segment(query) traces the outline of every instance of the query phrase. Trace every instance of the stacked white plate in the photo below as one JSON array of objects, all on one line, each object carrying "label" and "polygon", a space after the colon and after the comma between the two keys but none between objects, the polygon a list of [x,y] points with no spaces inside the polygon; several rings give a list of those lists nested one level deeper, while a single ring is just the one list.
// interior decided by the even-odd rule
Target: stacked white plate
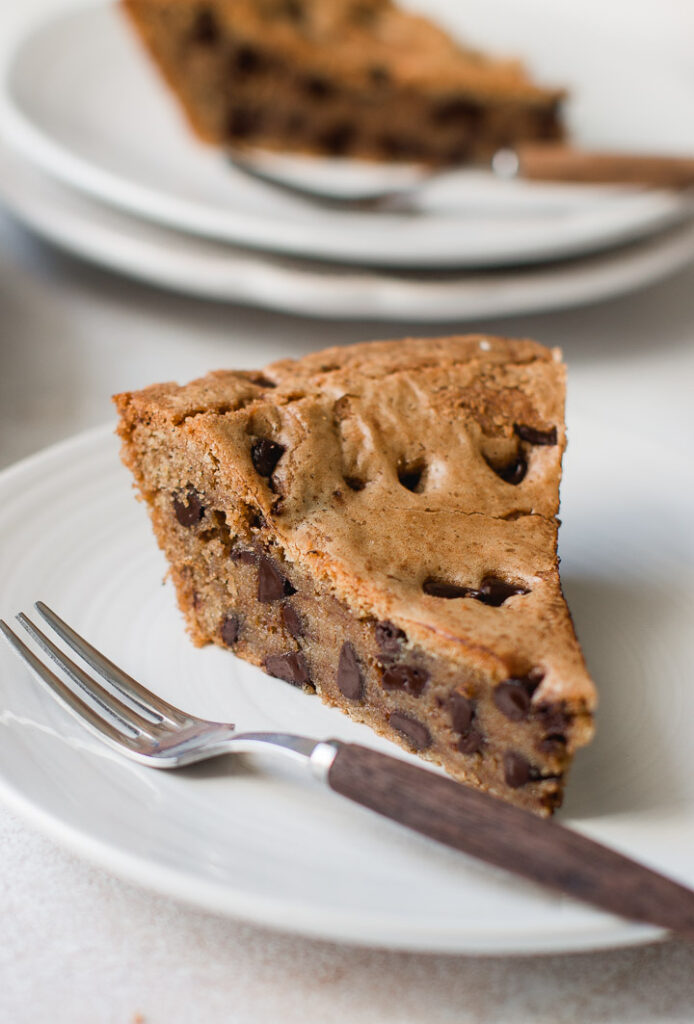
[{"label": "stacked white plate", "polygon": [[[694,256],[691,200],[679,194],[628,189],[548,185],[503,181],[481,170],[440,174],[417,188],[414,208],[403,212],[327,208],[251,178],[214,150],[195,142],[120,13],[104,3],[54,15],[31,27],[9,48],[0,89],[0,129],[6,150],[0,193],[12,209],[39,234],[84,258],[157,285],[208,298],[238,301],[311,315],[429,321],[473,318],[576,305],[635,289],[673,271]],[[435,0],[426,10],[483,44],[525,52],[538,76],[570,86],[569,124],[578,144],[687,152],[694,150],[694,123],[675,114],[687,94],[694,100],[692,65],[649,53],[649,78],[658,82],[658,103],[647,103],[639,48],[621,45],[619,78],[614,76],[613,42],[608,31],[594,39],[585,26],[522,17],[511,0],[466,6],[464,14],[444,0]],[[319,188],[337,179],[396,188],[409,169],[367,168],[343,162],[296,160],[273,168]]]}]

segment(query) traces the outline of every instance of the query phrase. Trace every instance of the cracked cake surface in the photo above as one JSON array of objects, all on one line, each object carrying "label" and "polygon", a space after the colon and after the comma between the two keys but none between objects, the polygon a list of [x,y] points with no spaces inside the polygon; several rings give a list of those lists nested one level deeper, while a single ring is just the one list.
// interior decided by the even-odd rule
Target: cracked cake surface
[{"label": "cracked cake surface", "polygon": [[454,41],[441,27],[386,0],[122,0],[123,6],[154,61],[179,100],[194,131],[206,141],[236,147],[251,145],[274,149],[386,160],[414,160],[445,164],[487,157],[498,148],[526,140],[552,140],[562,137],[560,112],[563,90],[538,86],[517,60],[494,58]]},{"label": "cracked cake surface", "polygon": [[155,533],[170,562],[180,604],[195,643],[215,642],[295,685],[317,690],[324,700],[442,766],[455,777],[543,814],[557,807],[572,754],[592,737],[595,695],[560,587],[556,549],[561,461],[565,446],[563,365],[559,352],[529,341],[469,336],[366,343],[277,362],[258,372],[218,371],[185,386],[164,384],[117,396],[124,457],[150,510]]}]

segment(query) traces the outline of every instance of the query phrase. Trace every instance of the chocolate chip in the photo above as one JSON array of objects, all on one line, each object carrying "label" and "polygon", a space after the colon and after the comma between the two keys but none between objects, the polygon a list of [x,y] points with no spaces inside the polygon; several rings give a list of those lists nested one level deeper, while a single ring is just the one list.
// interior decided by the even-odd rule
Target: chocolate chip
[{"label": "chocolate chip", "polygon": [[446,581],[433,578],[429,578],[423,582],[422,587],[423,591],[430,596],[446,599],[454,599],[468,597],[477,597],[479,593],[477,590]]},{"label": "chocolate chip", "polygon": [[537,744],[537,750],[549,756],[555,757],[562,756],[566,750],[567,738],[564,734],[558,733],[556,734],[551,734],[542,738]]},{"label": "chocolate chip", "polygon": [[319,146],[332,155],[338,156],[346,152],[352,143],[356,134],[356,130],[354,126],[348,122],[342,122],[332,127],[319,136],[318,141]]},{"label": "chocolate chip", "polygon": [[270,675],[288,682],[295,686],[300,687],[310,683],[310,676],[305,658],[302,652],[289,652],[284,654],[270,655],[266,657],[264,664],[266,670]]},{"label": "chocolate chip", "polygon": [[390,621],[381,621],[376,624],[375,631],[375,636],[376,642],[380,649],[382,661],[392,660],[398,656],[402,646],[407,640],[407,635]]},{"label": "chocolate chip", "polygon": [[420,142],[415,138],[405,135],[399,135],[392,133],[386,133],[378,137],[377,142],[379,148],[387,158],[395,160],[402,159],[416,159],[422,152],[422,147]]},{"label": "chocolate chip", "polygon": [[345,476],[344,480],[348,487],[350,489],[357,492],[363,490],[366,485],[364,480],[355,476]]},{"label": "chocolate chip", "polygon": [[398,480],[402,486],[412,492],[416,492],[420,485],[426,464],[421,460],[409,463],[402,461],[398,464],[397,470]]},{"label": "chocolate chip", "polygon": [[266,438],[261,438],[253,442],[251,449],[251,457],[254,467],[260,476],[267,478],[271,476],[275,469],[279,460],[286,450],[284,446],[276,442]]},{"label": "chocolate chip", "polygon": [[385,690],[402,690],[416,696],[420,696],[429,678],[429,673],[424,669],[404,664],[398,664],[386,668],[383,673],[381,683]]},{"label": "chocolate chip", "polygon": [[386,86],[391,80],[391,75],[389,69],[383,65],[373,65],[368,70],[368,77],[372,85],[379,86]]},{"label": "chocolate chip", "polygon": [[537,771],[534,772],[529,762],[520,754],[514,751],[506,751],[503,756],[503,763],[505,780],[508,786],[515,789],[523,786],[535,778],[537,778]]},{"label": "chocolate chip", "polygon": [[553,734],[565,733],[571,724],[572,717],[563,704],[554,702],[556,703],[545,703],[535,706],[534,711],[534,716],[539,722],[545,732]]},{"label": "chocolate chip", "polygon": [[312,74],[305,77],[302,81],[302,87],[305,93],[312,98],[318,100],[325,100],[334,96],[336,89],[333,83],[323,76],[315,74]]},{"label": "chocolate chip", "polygon": [[431,735],[427,727],[415,719],[400,712],[395,711],[390,714],[389,719],[389,724],[397,731],[408,739],[415,750],[420,750],[428,748],[432,743]]},{"label": "chocolate chip", "polygon": [[290,596],[297,591],[279,570],[276,564],[267,556],[258,555],[258,585],[257,598],[260,603],[269,603],[281,600],[286,596]]},{"label": "chocolate chip", "polygon": [[513,721],[521,721],[527,718],[531,705],[531,698],[522,682],[517,679],[509,679],[499,684],[494,690],[493,699],[496,706],[506,717]]},{"label": "chocolate chip", "polygon": [[484,737],[477,729],[470,729],[460,737],[457,747],[460,752],[467,755],[471,755],[480,752],[484,744]]},{"label": "chocolate chip", "polygon": [[191,527],[201,520],[205,512],[205,507],[202,503],[200,495],[192,485],[188,485],[184,495],[177,491],[173,496],[173,507],[176,518],[181,525],[185,527]]},{"label": "chocolate chip", "polygon": [[492,467],[496,473],[501,479],[510,484],[515,486],[522,482],[526,475],[528,467],[527,461],[524,455],[521,453],[507,464],[499,468]]},{"label": "chocolate chip", "polygon": [[298,639],[304,635],[304,627],[301,619],[295,608],[291,604],[285,603],[281,609],[281,616],[284,626],[292,636]]},{"label": "chocolate chip", "polygon": [[304,21],[304,9],[299,0],[284,0],[282,7],[282,13],[289,19],[297,23]]},{"label": "chocolate chip", "polygon": [[226,645],[230,647],[234,645],[238,638],[240,630],[240,620],[239,615],[235,613],[231,613],[223,620],[220,631],[222,640]]},{"label": "chocolate chip", "polygon": [[478,592],[477,599],[488,605],[495,607],[499,607],[509,598],[515,596],[528,594],[529,590],[521,585],[513,584],[493,576],[488,576],[483,579]]},{"label": "chocolate chip", "polygon": [[463,97],[453,97],[437,104],[432,113],[433,119],[440,124],[452,124],[470,126],[478,124],[484,113],[479,105]]},{"label": "chocolate chip", "polygon": [[474,714],[475,707],[473,701],[458,693],[453,693],[449,700],[449,705],[451,716],[452,727],[454,731],[460,734],[464,734],[469,730]]},{"label": "chocolate chip", "polygon": [[234,70],[242,75],[252,75],[263,71],[266,66],[266,61],[262,54],[254,47],[243,43],[236,51],[232,59]]},{"label": "chocolate chip", "polygon": [[230,553],[230,557],[232,561],[244,564],[256,564],[260,556],[255,551],[239,547],[233,547]]},{"label": "chocolate chip", "polygon": [[360,700],[363,695],[363,680],[359,664],[353,646],[346,640],[342,645],[337,670],[337,685],[342,694],[350,700]]},{"label": "chocolate chip", "polygon": [[192,43],[208,46],[213,46],[219,41],[219,30],[217,22],[213,12],[209,8],[203,7],[198,9],[195,15],[189,37]]},{"label": "chocolate chip", "polygon": [[557,444],[557,430],[555,426],[550,429],[545,431],[528,426],[515,423],[514,428],[515,434],[522,440],[534,445],[553,446]]},{"label": "chocolate chip", "polygon": [[227,132],[233,138],[245,138],[257,133],[261,127],[261,116],[257,111],[247,107],[240,106],[232,108],[227,119]]}]

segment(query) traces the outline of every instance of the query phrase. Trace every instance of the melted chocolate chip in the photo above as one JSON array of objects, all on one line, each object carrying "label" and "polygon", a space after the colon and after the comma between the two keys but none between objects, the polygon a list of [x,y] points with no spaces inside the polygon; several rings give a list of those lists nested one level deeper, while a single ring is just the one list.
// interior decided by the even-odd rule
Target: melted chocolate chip
[{"label": "melted chocolate chip", "polygon": [[398,464],[397,473],[400,484],[405,488],[413,492],[417,492],[421,482],[425,467],[422,461],[410,463],[402,462]]},{"label": "melted chocolate chip", "polygon": [[363,680],[360,667],[353,646],[347,641],[342,644],[337,671],[337,685],[342,694],[350,700],[360,700],[363,695]]},{"label": "melted chocolate chip", "polygon": [[282,574],[275,563],[268,556],[258,555],[258,587],[257,598],[260,603],[269,603],[280,600],[296,592],[289,580]]},{"label": "melted chocolate chip", "polygon": [[434,597],[445,599],[454,599],[468,597],[477,597],[479,593],[477,590],[446,581],[440,580],[433,578],[426,579],[422,586],[424,593]]},{"label": "melted chocolate chip", "polygon": [[260,476],[267,478],[271,476],[275,469],[279,460],[286,450],[284,446],[276,442],[266,438],[255,440],[251,447],[251,457],[254,467]]},{"label": "melted chocolate chip", "polygon": [[231,613],[223,620],[220,632],[223,643],[230,647],[234,645],[238,638],[240,630],[240,620],[239,615],[235,613]]},{"label": "melted chocolate chip", "polygon": [[501,479],[510,484],[515,486],[521,483],[526,475],[528,467],[527,461],[523,453],[519,453],[519,455],[506,465],[499,468],[492,467],[496,473]]},{"label": "melted chocolate chip", "polygon": [[242,44],[237,50],[233,56],[232,60],[233,64],[233,69],[240,74],[245,76],[260,73],[265,69],[266,63],[265,59],[261,53],[253,47],[247,44]]},{"label": "melted chocolate chip", "polygon": [[283,654],[270,655],[266,657],[264,664],[266,671],[271,675],[290,683],[295,686],[300,687],[310,683],[310,676],[305,658],[302,652],[288,652]]},{"label": "melted chocolate chip", "polygon": [[405,664],[397,664],[386,668],[383,673],[381,683],[385,690],[402,690],[416,696],[420,696],[429,678],[429,673],[424,669]]},{"label": "melted chocolate chip", "polygon": [[479,105],[463,97],[455,97],[438,103],[433,112],[433,119],[440,124],[455,124],[474,125],[478,123],[483,115],[482,111]]},{"label": "melted chocolate chip", "polygon": [[520,679],[509,679],[499,684],[494,690],[493,699],[496,706],[506,717],[513,721],[521,721],[527,718],[531,707],[531,697]]},{"label": "melted chocolate chip", "polygon": [[176,518],[181,525],[185,527],[191,527],[201,520],[205,512],[205,507],[202,503],[200,495],[192,485],[188,485],[183,496],[180,491],[173,495],[173,507]]},{"label": "melted chocolate chip", "polygon": [[303,80],[302,85],[304,92],[313,99],[321,101],[328,99],[334,96],[336,91],[335,85],[325,77],[317,74],[307,75]]},{"label": "melted chocolate chip", "polygon": [[532,767],[525,757],[514,751],[506,751],[503,756],[504,775],[507,785],[512,788],[519,788],[525,785],[530,781],[537,778],[537,772]]},{"label": "melted chocolate chip", "polygon": [[389,661],[395,659],[400,653],[402,645],[407,642],[407,635],[390,621],[381,621],[376,624],[375,631],[375,636],[376,642],[380,649],[382,661]]},{"label": "melted chocolate chip", "polygon": [[227,132],[233,138],[245,138],[257,133],[261,127],[261,116],[257,111],[247,107],[241,106],[232,108],[227,119]]},{"label": "melted chocolate chip", "polygon": [[348,122],[344,122],[334,126],[323,133],[317,140],[320,146],[329,153],[336,156],[341,155],[347,151],[355,137],[356,133],[356,128]]},{"label": "melted chocolate chip", "polygon": [[449,700],[449,705],[451,716],[452,727],[454,731],[460,734],[464,734],[469,730],[474,714],[474,705],[473,701],[459,693],[453,693]]},{"label": "melted chocolate chip", "polygon": [[345,476],[344,480],[350,490],[357,492],[363,490],[366,485],[364,480],[355,476]]},{"label": "melted chocolate chip", "polygon": [[484,744],[484,737],[477,729],[470,729],[461,736],[458,742],[457,747],[460,752],[467,755],[471,755],[480,752]]},{"label": "melted chocolate chip", "polygon": [[415,750],[420,750],[428,748],[432,743],[431,735],[427,727],[417,720],[400,712],[394,711],[389,715],[389,723],[393,728],[408,739]]},{"label": "melted chocolate chip", "polygon": [[539,722],[545,732],[553,734],[565,733],[571,723],[572,717],[565,707],[562,703],[545,703],[536,706],[534,709],[534,716]]},{"label": "melted chocolate chip", "polygon": [[190,34],[189,38],[193,43],[206,46],[214,46],[219,40],[219,30],[217,22],[213,12],[209,8],[203,7],[196,12]]},{"label": "melted chocolate chip", "polygon": [[281,616],[284,626],[292,636],[298,639],[304,635],[304,627],[301,619],[295,608],[290,603],[285,603],[281,609]]},{"label": "melted chocolate chip", "polygon": [[391,75],[389,69],[384,65],[373,65],[368,70],[368,78],[372,85],[377,86],[386,86],[391,80]]},{"label": "melted chocolate chip", "polygon": [[477,589],[433,578],[426,579],[422,586],[424,593],[442,599],[471,598],[490,606],[499,607],[510,597],[530,593],[527,589],[523,587],[492,576],[487,576],[482,581],[481,585]]},{"label": "melted chocolate chip", "polygon": [[528,589],[520,585],[512,584],[506,581],[493,576],[487,576],[482,581],[477,595],[477,599],[488,605],[495,607],[501,606],[505,601],[511,597],[519,595],[525,595],[529,593]]},{"label": "melted chocolate chip", "polygon": [[420,142],[416,139],[406,135],[399,135],[392,133],[386,133],[379,136],[377,140],[377,144],[384,155],[393,160],[408,158],[416,159],[422,150]]},{"label": "melted chocolate chip", "polygon": [[528,426],[516,423],[514,426],[514,432],[520,439],[533,445],[548,446],[553,446],[557,444],[557,430],[555,426],[550,429],[545,431]]},{"label": "melted chocolate chip", "polygon": [[233,547],[230,553],[230,557],[232,561],[244,564],[256,564],[259,557],[258,553],[252,550],[239,547]]},{"label": "melted chocolate chip", "polygon": [[302,4],[297,0],[284,0],[282,7],[282,12],[284,16],[296,23],[301,23],[304,19],[304,9]]},{"label": "melted chocolate chip", "polygon": [[556,734],[551,734],[542,738],[537,744],[537,750],[549,756],[555,757],[562,756],[566,750],[567,738],[564,734],[558,733]]}]

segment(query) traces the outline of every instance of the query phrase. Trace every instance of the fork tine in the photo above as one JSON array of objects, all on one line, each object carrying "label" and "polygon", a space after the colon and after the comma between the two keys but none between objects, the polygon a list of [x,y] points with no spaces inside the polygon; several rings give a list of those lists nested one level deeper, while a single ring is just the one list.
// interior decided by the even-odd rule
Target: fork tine
[{"label": "fork tine", "polygon": [[4,620],[0,620],[0,629],[15,651],[24,661],[33,673],[49,690],[56,699],[61,703],[77,718],[101,738],[121,749],[134,747],[136,743],[135,738],[119,730],[109,721],[97,713],[79,697],[56,675],[46,666],[36,656],[10,628]]},{"label": "fork tine", "polygon": [[108,682],[143,711],[159,719],[165,719],[176,725],[190,723],[191,717],[145,688],[106,657],[83,638],[42,601],[37,601],[34,607],[64,641]]},{"label": "fork tine", "polygon": [[52,660],[106,712],[117,719],[124,727],[155,741],[159,728],[158,724],[144,718],[126,705],[97,682],[66,655],[21,612],[17,617],[20,623]]}]

